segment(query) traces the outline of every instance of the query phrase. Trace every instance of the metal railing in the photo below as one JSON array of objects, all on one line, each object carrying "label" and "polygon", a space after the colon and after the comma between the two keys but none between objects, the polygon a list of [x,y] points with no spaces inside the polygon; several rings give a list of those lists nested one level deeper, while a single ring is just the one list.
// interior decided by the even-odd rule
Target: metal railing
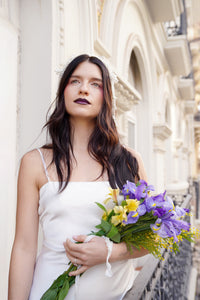
[{"label": "metal railing", "polygon": [[[186,300],[188,292],[189,286],[189,280],[192,264],[192,250],[191,245],[188,241],[184,240],[179,244],[180,253],[179,251],[176,255],[168,250],[163,250],[163,256],[164,260],[159,260],[150,255],[142,269],[137,276],[130,291],[125,295],[124,300],[174,300]],[[182,197],[182,201],[181,206],[185,208],[189,208],[192,196],[188,194],[188,196]],[[190,218],[188,215],[186,218]]]},{"label": "metal railing", "polygon": [[200,182],[199,180],[195,180],[193,183],[195,190],[195,205],[196,211],[195,210],[196,217],[195,215],[196,219],[200,219]]},{"label": "metal railing", "polygon": [[164,26],[168,36],[186,35],[187,35],[187,17],[185,4],[185,0],[182,0],[183,4],[183,9],[184,7],[182,14],[174,21],[175,20],[169,21],[164,23]]}]

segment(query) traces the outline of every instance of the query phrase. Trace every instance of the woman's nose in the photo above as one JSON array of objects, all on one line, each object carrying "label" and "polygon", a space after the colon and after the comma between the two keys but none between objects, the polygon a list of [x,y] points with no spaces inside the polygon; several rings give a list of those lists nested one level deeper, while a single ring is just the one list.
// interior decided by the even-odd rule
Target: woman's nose
[{"label": "woman's nose", "polygon": [[79,93],[82,94],[88,95],[88,84],[86,83],[82,83],[80,87]]}]

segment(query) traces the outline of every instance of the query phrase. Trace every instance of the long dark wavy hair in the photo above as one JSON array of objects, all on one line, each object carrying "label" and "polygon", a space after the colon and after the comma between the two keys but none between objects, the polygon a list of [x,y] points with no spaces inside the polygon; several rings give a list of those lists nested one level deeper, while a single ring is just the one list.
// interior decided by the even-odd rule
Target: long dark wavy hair
[{"label": "long dark wavy hair", "polygon": [[111,83],[108,70],[102,61],[96,57],[83,54],[73,59],[66,68],[60,80],[56,98],[53,104],[55,106],[53,111],[47,119],[45,126],[51,139],[51,144],[44,145],[43,148],[52,149],[53,153],[52,162],[50,162],[55,164],[60,185],[60,192],[65,189],[70,179],[72,168],[72,156],[74,158],[72,140],[72,130],[69,119],[69,115],[66,111],[64,97],[64,91],[72,74],[80,63],[87,61],[96,65],[100,68],[102,74],[103,88],[103,102],[101,110],[96,119],[96,125],[90,137],[88,145],[88,152],[96,161],[100,163],[102,167],[102,171],[99,177],[106,171],[108,175],[110,185],[113,189],[118,187],[121,189],[126,180],[135,181],[139,180],[138,165],[136,158],[120,143],[118,133],[112,115],[112,94]]}]

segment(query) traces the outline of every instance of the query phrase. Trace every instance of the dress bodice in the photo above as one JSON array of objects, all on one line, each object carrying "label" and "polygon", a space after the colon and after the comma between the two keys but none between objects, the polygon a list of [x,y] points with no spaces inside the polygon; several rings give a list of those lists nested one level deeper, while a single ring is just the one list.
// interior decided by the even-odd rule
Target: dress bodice
[{"label": "dress bodice", "polygon": [[95,228],[100,222],[103,211],[99,208],[95,202],[103,203],[109,191],[109,182],[105,181],[87,182],[69,182],[67,186],[62,193],[58,193],[59,182],[54,182],[48,181],[40,190],[40,196],[38,213],[44,237],[44,245],[53,250],[58,251],[64,251],[63,243],[67,237],[71,239],[73,235],[85,234],[89,234],[91,230],[98,231]]}]

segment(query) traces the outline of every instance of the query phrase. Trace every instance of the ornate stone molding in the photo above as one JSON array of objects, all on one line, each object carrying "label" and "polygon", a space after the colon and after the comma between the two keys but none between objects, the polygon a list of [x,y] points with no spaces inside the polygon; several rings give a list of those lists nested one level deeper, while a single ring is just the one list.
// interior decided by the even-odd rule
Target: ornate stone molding
[{"label": "ornate stone molding", "polygon": [[96,0],[97,10],[98,25],[98,32],[100,32],[101,19],[103,11],[104,5],[105,0]]},{"label": "ornate stone molding", "polygon": [[194,130],[195,128],[195,141],[198,142],[200,141],[200,126],[195,126]]},{"label": "ornate stone molding", "polygon": [[137,103],[141,100],[141,96],[138,92],[138,91],[133,88],[130,84],[126,82],[118,76],[118,81],[115,85],[115,92],[117,100],[117,104],[116,102],[117,108],[123,109],[121,110],[126,111],[130,111],[130,110],[134,104],[139,104]]},{"label": "ornate stone molding", "polygon": [[161,139],[159,140],[164,140],[168,138],[172,134],[172,130],[169,128],[167,124],[154,124],[153,129],[154,138],[155,137]]},{"label": "ornate stone molding", "polygon": [[174,148],[177,150],[181,148],[183,144],[183,140],[181,139],[177,139],[179,138],[175,139],[173,142],[174,146]]},{"label": "ornate stone molding", "polygon": [[58,17],[59,23],[59,37],[58,35],[59,41],[59,63],[62,68],[65,62],[64,49],[64,2],[63,0],[59,0],[58,4],[59,12],[59,19]]}]

